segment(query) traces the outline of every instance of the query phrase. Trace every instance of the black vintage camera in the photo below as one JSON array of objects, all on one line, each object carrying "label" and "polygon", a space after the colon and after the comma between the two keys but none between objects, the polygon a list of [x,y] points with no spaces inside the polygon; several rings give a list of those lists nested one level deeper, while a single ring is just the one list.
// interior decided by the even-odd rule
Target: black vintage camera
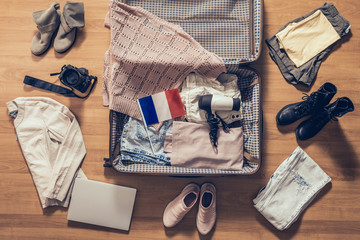
[{"label": "black vintage camera", "polygon": [[[63,95],[67,97],[75,97],[83,99],[87,98],[89,96],[97,82],[97,77],[88,74],[88,70],[85,68],[78,68],[71,65],[64,65],[59,73],[51,73],[50,76],[58,75],[61,82],[66,86],[70,88],[70,89],[51,83],[29,76],[25,76],[24,81],[25,84],[33,86],[42,89],[54,92]],[[74,90],[75,89],[83,94],[78,95]],[[85,94],[83,93],[88,92]]]},{"label": "black vintage camera", "polygon": [[[85,68],[77,68],[71,65],[64,65],[61,70],[59,74],[59,78],[62,83],[67,86],[71,88],[73,88],[83,93],[87,91],[91,84],[92,80],[94,77],[90,75],[88,75],[88,70]],[[52,74],[50,75],[54,75],[56,74]]]}]

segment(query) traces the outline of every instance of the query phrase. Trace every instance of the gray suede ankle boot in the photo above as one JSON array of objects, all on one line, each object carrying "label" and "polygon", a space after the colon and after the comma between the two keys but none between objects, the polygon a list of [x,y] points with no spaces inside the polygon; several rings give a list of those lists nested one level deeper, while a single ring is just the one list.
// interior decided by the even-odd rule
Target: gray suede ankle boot
[{"label": "gray suede ankle boot", "polygon": [[39,31],[35,35],[32,40],[31,48],[31,52],[35,55],[40,55],[46,52],[50,46],[53,35],[59,27],[60,21],[60,14],[57,10],[59,9],[60,5],[54,2],[49,8],[45,10],[39,11],[33,13],[33,19],[36,24]]},{"label": "gray suede ankle boot", "polygon": [[65,7],[64,5],[63,11],[60,18],[60,24],[59,29],[54,41],[54,48],[56,52],[61,53],[66,51],[71,48],[71,47],[75,41],[76,37],[77,28],[82,28],[85,26],[84,19],[84,6],[83,2],[66,2]]}]

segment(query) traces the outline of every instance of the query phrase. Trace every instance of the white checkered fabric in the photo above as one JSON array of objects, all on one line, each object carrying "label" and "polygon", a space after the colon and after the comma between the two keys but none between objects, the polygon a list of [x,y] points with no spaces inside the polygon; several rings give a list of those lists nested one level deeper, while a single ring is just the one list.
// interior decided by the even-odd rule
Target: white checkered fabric
[{"label": "white checkered fabric", "polygon": [[179,25],[206,49],[211,52],[216,53],[227,64],[236,64],[250,62],[256,60],[259,55],[260,51],[261,36],[260,32],[261,28],[261,0],[207,0],[209,1],[197,0],[125,0],[126,4],[133,6],[138,6],[148,11],[169,22]]}]

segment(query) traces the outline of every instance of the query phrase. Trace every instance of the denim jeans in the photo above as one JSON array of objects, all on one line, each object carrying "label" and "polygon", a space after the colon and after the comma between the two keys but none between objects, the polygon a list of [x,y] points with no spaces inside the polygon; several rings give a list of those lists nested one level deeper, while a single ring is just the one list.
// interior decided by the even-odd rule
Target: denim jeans
[{"label": "denim jeans", "polygon": [[300,147],[297,147],[293,153],[279,166],[271,177],[267,185],[263,187],[253,201],[255,205],[254,206],[263,216],[279,230],[283,230],[289,228],[293,222],[297,220],[299,216],[306,208],[326,184],[332,180]]},{"label": "denim jeans", "polygon": [[162,126],[157,130],[152,126],[148,126],[148,130],[154,149],[155,153],[153,153],[151,147],[148,136],[145,129],[144,123],[141,121],[131,117],[129,119],[125,125],[121,137],[121,161],[129,161],[133,163],[157,164],[162,165],[170,165],[170,161],[167,157],[163,150],[165,135],[172,132],[172,120],[164,121]]}]

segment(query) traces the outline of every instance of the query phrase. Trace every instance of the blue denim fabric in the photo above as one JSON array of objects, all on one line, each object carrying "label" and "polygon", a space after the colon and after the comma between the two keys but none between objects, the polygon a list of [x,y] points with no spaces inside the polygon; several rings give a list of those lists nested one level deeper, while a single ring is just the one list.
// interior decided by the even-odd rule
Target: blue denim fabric
[{"label": "blue denim fabric", "polygon": [[266,186],[262,188],[254,200],[254,207],[271,223],[279,230],[283,230],[289,228],[298,218],[321,190],[332,179],[298,146],[293,153],[279,166],[271,177]]},{"label": "blue denim fabric", "polygon": [[172,133],[172,120],[165,121],[161,127],[158,131],[152,126],[148,126],[148,130],[154,149],[155,153],[152,153],[152,151],[148,136],[146,132],[145,127],[143,122],[134,118],[129,117],[129,119],[125,125],[123,131],[121,138],[121,161],[130,161],[136,163],[152,164],[165,165],[170,165],[170,160],[164,152],[163,150],[165,135]]}]

